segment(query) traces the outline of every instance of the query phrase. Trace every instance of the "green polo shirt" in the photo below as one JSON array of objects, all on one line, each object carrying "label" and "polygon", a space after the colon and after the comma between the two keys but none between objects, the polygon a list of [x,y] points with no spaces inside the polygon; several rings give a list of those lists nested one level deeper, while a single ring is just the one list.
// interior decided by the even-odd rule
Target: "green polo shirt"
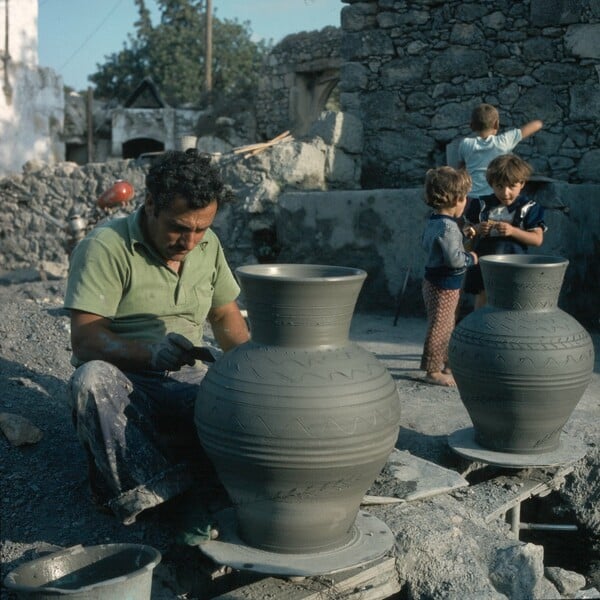
[{"label": "green polo shirt", "polygon": [[186,257],[179,275],[170,269],[143,236],[140,224],[141,208],[128,216],[112,220],[92,230],[75,248],[71,256],[64,306],[68,309],[74,309],[99,315],[110,319],[112,331],[126,338],[153,342],[161,340],[167,333],[176,332],[185,336],[197,345],[201,343],[206,316],[212,307],[218,307],[237,299],[240,289],[227,263],[219,239],[211,229],[207,230],[203,239]]}]

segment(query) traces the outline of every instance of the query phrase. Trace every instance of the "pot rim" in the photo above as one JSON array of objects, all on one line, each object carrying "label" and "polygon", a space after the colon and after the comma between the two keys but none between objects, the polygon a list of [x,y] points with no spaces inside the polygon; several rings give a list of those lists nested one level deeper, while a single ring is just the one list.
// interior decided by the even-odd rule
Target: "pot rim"
[{"label": "pot rim", "polygon": [[499,254],[497,255],[487,255],[479,258],[479,262],[486,264],[510,267],[535,268],[546,267],[544,268],[558,267],[568,265],[569,260],[563,257],[551,255],[531,254]]},{"label": "pot rim", "polygon": [[[80,595],[95,590],[106,589],[130,580],[141,575],[152,577],[152,570],[162,561],[162,555],[155,547],[146,544],[126,543],[108,543],[89,546],[77,545],[39,557],[21,564],[7,574],[2,582],[5,587],[16,593],[25,592],[33,594],[42,593],[50,595],[65,596],[72,595],[81,597]],[[138,564],[132,566],[131,571],[123,575],[114,576],[103,579],[75,588],[69,588],[52,586],[52,581],[46,582],[40,581],[40,585],[30,585],[20,581],[21,576],[31,571],[36,571],[38,566],[47,564],[65,557],[72,557],[81,554],[87,555],[96,551],[100,552],[99,557],[82,566],[90,566],[103,559],[111,557],[114,553],[127,550],[137,550],[140,554],[138,558]],[[144,554],[145,561],[140,560]]]},{"label": "pot rim", "polygon": [[367,275],[366,271],[353,267],[317,264],[291,263],[274,263],[272,264],[257,264],[240,266],[235,269],[236,274],[251,279],[263,279],[273,281],[292,281],[301,282],[334,281],[363,280]]}]

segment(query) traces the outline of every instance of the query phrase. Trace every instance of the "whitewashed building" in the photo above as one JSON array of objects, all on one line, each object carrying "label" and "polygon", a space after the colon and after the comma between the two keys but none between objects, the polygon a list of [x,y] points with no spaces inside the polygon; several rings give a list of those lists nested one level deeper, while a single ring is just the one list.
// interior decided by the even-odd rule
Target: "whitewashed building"
[{"label": "whitewashed building", "polygon": [[64,113],[63,79],[50,68],[40,67],[38,63],[38,0],[0,0],[0,176],[20,172],[24,163],[34,159],[51,164],[64,160],[65,146],[62,137]]}]

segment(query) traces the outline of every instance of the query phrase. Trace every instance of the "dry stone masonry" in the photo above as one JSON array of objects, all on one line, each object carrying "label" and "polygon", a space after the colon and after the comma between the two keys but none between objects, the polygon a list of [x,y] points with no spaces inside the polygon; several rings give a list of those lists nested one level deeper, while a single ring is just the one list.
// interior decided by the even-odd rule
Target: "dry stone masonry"
[{"label": "dry stone masonry", "polygon": [[502,127],[518,126],[535,118],[545,121],[544,130],[519,145],[517,152],[532,163],[538,173],[572,183],[600,182],[600,2],[596,0],[544,0],[465,2],[461,0],[343,0],[342,27],[340,99],[343,110],[357,115],[363,124],[365,140],[362,171],[362,188],[408,187],[422,184],[424,170],[446,162],[446,147],[456,139],[469,134],[470,111],[482,101],[499,107]]},{"label": "dry stone masonry", "polygon": [[257,124],[259,133],[269,139],[288,129],[293,129],[295,133],[306,133],[310,124],[316,120],[333,88],[337,85],[339,77],[341,32],[339,28],[327,27],[320,31],[304,32],[287,36],[273,48],[266,61],[261,82],[261,89],[256,102]]}]

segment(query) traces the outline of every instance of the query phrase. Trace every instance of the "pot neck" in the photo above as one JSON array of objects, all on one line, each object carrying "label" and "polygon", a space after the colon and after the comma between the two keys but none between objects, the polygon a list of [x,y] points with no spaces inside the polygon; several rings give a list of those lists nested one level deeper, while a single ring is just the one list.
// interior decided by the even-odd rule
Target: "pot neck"
[{"label": "pot neck", "polygon": [[488,304],[494,307],[511,310],[553,310],[557,308],[559,295],[561,290],[567,263],[547,265],[498,264],[482,262],[482,271]]},{"label": "pot neck", "polygon": [[321,346],[339,346],[348,343],[350,325],[355,306],[364,278],[358,277],[339,278],[334,280],[314,278],[309,280],[295,281],[267,278],[247,278],[242,276],[240,280],[248,312],[252,341],[262,344],[296,347]]}]

